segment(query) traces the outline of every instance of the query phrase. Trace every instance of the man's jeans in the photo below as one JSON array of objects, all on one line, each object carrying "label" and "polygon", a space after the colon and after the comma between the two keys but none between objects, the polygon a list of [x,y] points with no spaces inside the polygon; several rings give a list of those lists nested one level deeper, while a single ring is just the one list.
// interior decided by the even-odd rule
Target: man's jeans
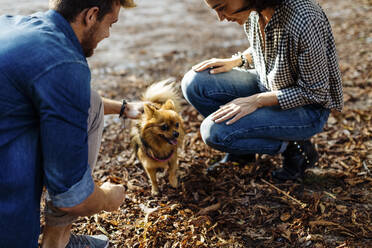
[{"label": "man's jeans", "polygon": [[277,106],[261,108],[230,125],[227,125],[223,122],[218,124],[212,121],[210,115],[217,110],[223,105],[237,98],[250,96],[261,92],[258,85],[260,83],[254,70],[245,70],[233,69],[232,71],[213,75],[207,70],[200,72],[189,71],[184,77],[182,81],[182,89],[184,96],[188,102],[194,106],[205,118],[200,127],[201,136],[206,144],[218,150],[235,154],[271,154],[282,153],[286,148],[288,141],[305,140],[322,131],[324,125],[328,118],[330,111],[318,105],[308,105],[301,107],[285,110]]},{"label": "man's jeans", "polygon": [[[91,91],[91,102],[89,111],[88,124],[88,162],[92,169],[92,171],[96,163],[100,147],[103,128],[104,126],[104,112],[102,100],[98,93],[94,91]],[[49,197],[47,195],[45,212],[46,224],[50,226],[65,226],[70,224],[78,217],[76,216],[69,215],[62,211],[54,207]]]}]

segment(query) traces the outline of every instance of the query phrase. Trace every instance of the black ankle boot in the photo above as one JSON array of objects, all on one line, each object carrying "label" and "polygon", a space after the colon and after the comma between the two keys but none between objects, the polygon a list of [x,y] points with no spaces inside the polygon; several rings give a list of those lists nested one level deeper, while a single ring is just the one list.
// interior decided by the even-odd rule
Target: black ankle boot
[{"label": "black ankle boot", "polygon": [[207,168],[207,172],[209,173],[213,172],[219,168],[223,163],[232,162],[238,163],[239,165],[243,165],[248,163],[255,162],[255,154],[240,155],[236,155],[228,153],[226,153],[224,157],[219,161],[211,165]]},{"label": "black ankle boot", "polygon": [[283,181],[288,180],[298,180],[302,182],[306,168],[312,167],[319,160],[319,156],[313,144],[308,140],[304,141],[295,141],[288,144],[287,148],[282,154],[284,159],[282,168],[277,170],[272,173],[273,178]]}]

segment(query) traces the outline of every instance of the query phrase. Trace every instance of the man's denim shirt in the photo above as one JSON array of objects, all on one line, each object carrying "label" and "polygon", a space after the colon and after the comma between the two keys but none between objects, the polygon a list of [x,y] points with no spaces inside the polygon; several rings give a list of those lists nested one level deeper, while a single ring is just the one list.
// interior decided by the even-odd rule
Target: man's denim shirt
[{"label": "man's denim shirt", "polygon": [[90,103],[90,71],[80,43],[69,23],[57,12],[51,10],[44,13],[39,13],[29,16],[0,16],[0,247],[37,247],[37,242],[40,231],[40,199],[43,186],[45,185],[56,207],[71,207],[81,203],[93,192],[94,186],[88,161],[87,122]]}]

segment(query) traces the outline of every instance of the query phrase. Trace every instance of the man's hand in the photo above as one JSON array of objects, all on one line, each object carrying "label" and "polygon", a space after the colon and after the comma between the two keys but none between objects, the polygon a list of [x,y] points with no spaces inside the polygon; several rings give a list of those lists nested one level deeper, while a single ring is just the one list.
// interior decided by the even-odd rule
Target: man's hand
[{"label": "man's hand", "polygon": [[109,183],[110,182],[106,182],[100,186],[100,189],[104,192],[105,196],[105,200],[104,198],[105,203],[104,210],[109,212],[117,210],[124,201],[125,197],[125,190],[123,186],[124,185],[120,185]]},{"label": "man's hand", "polygon": [[193,70],[197,72],[203,71],[209,68],[214,68],[209,72],[212,74],[216,74],[231,71],[234,67],[239,66],[242,62],[240,58],[238,57],[233,57],[235,58],[221,59],[215,58],[204,61],[192,67]]},{"label": "man's hand", "polygon": [[103,210],[108,211],[113,211],[118,209],[123,202],[125,197],[125,191],[123,185],[118,185],[107,182],[100,186],[95,185],[93,193],[86,199],[83,202],[76,206],[67,208],[59,208],[63,211],[72,214],[70,215],[83,216],[89,216],[97,213]]},{"label": "man's hand", "polygon": [[[144,103],[147,103],[145,102],[137,101],[135,102],[127,102],[125,108],[124,113],[124,117],[127,118],[134,119],[138,119],[143,112],[144,107]],[[105,98],[102,98],[104,107],[104,113],[105,115],[114,114],[119,114],[121,110],[122,105],[122,101],[113,100]]]},{"label": "man's hand", "polygon": [[124,116],[127,118],[134,119],[138,119],[143,112],[144,110],[144,102],[127,102],[126,107],[124,112]]}]

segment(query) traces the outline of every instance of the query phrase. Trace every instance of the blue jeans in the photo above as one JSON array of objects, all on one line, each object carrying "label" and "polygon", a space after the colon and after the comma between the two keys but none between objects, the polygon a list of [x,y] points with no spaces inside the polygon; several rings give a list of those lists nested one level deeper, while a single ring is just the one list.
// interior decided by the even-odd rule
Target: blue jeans
[{"label": "blue jeans", "polygon": [[292,109],[284,110],[277,106],[261,108],[250,114],[242,118],[233,124],[227,126],[224,122],[217,124],[211,120],[210,115],[214,112],[221,106],[239,97],[247,97],[261,92],[258,86],[259,82],[256,72],[254,70],[244,71],[246,70],[233,69],[232,71],[213,75],[207,70],[200,72],[189,71],[184,77],[182,81],[182,89],[184,96],[188,102],[194,106],[205,118],[201,125],[200,130],[203,141],[208,145],[218,150],[235,154],[272,154],[282,153],[286,148],[288,141],[305,140],[322,131],[324,125],[328,118],[330,111],[319,105],[308,105]]}]

